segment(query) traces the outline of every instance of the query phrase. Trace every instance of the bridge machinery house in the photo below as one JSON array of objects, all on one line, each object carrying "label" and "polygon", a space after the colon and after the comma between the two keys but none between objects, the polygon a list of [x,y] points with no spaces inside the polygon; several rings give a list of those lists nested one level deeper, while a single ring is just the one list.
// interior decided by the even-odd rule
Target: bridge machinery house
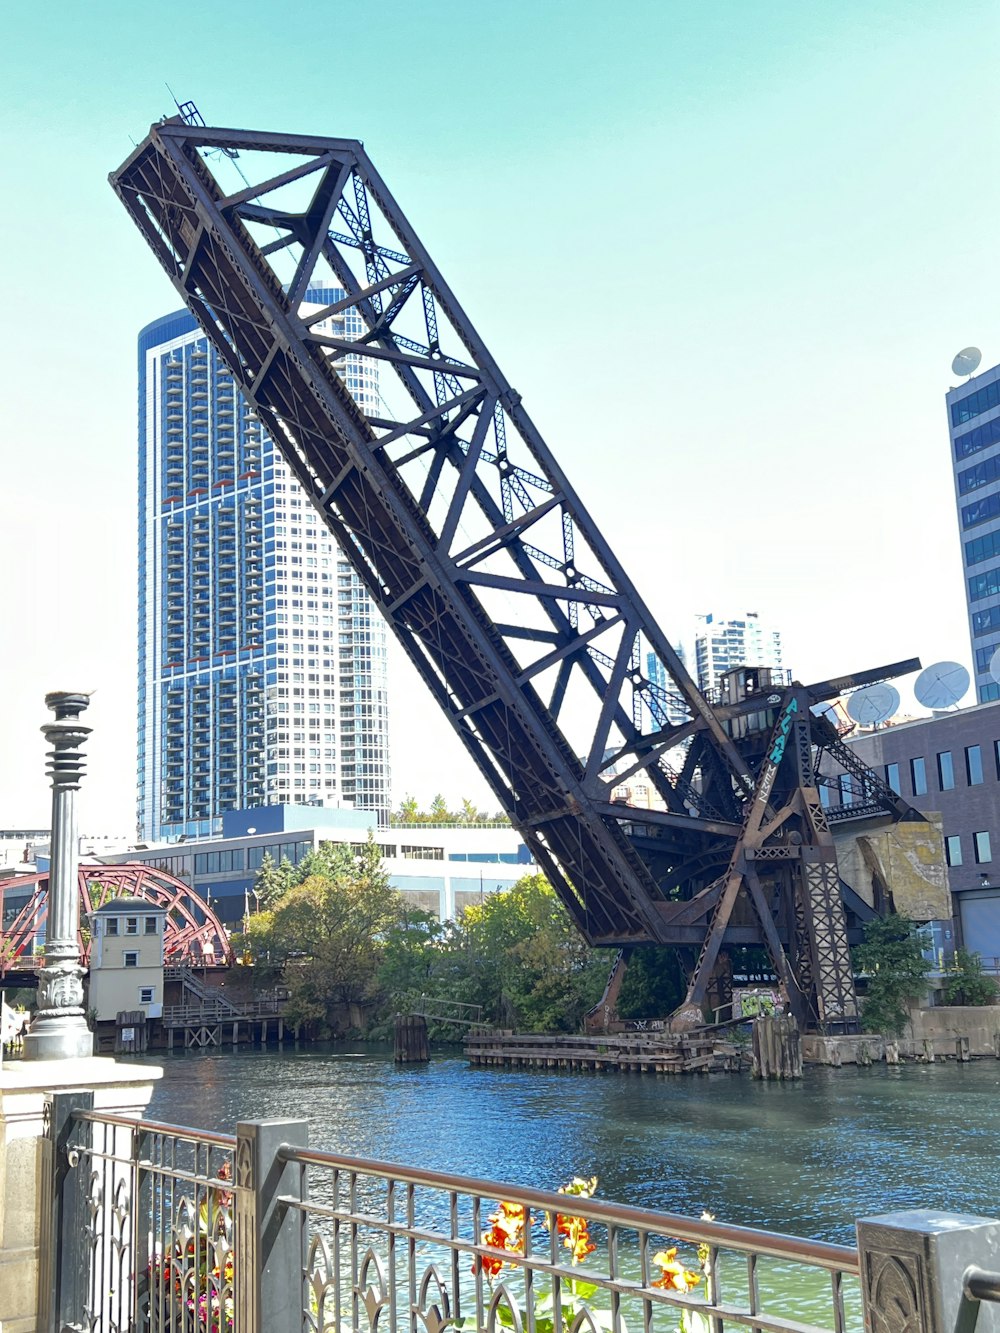
[{"label": "bridge machinery house", "polygon": [[388,828],[379,825],[375,813],[343,807],[278,805],[223,812],[223,835],[196,841],[171,842],[102,858],[105,863],[141,862],[161,868],[178,877],[206,900],[230,932],[258,907],[253,894],[256,877],[265,857],[298,865],[308,853],[330,843],[345,844],[359,852],[371,831],[380,848],[391,887],[402,893],[409,906],[434,913],[442,920],[453,919],[462,909],[492,893],[509,889],[519,878],[538,871],[520,835],[511,827],[416,825]]},{"label": "bridge machinery house", "polygon": [[120,1012],[143,1010],[148,1020],[162,1016],[164,976],[164,935],[166,910],[150,902],[136,897],[120,897],[110,901],[90,913],[91,943],[88,1005],[98,1021],[114,1020]]}]

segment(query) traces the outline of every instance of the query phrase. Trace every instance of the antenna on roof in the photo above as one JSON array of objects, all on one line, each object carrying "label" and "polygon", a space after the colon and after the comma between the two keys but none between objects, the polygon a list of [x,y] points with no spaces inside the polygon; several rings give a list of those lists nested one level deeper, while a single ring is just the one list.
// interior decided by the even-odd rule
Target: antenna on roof
[{"label": "antenna on roof", "polygon": [[886,684],[874,684],[858,690],[851,694],[846,706],[848,716],[860,725],[876,727],[887,720],[898,710],[900,703],[900,694],[893,686]]},{"label": "antenna on roof", "polygon": [[952,362],[952,370],[954,374],[972,376],[982,360],[982,353],[978,348],[971,346],[961,350],[954,358]]},{"label": "antenna on roof", "polygon": [[932,710],[942,710],[954,707],[970,687],[970,672],[958,662],[942,661],[927,667],[921,672],[914,684],[914,694],[919,703]]}]

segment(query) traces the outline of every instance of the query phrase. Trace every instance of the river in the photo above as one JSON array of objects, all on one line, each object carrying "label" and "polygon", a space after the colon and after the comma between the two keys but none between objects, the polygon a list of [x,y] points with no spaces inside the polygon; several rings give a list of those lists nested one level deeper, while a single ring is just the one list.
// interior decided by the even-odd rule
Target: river
[{"label": "river", "polygon": [[395,1067],[390,1052],[365,1048],[309,1046],[283,1052],[253,1050],[144,1057],[163,1068],[147,1116],[176,1124],[233,1132],[236,1120],[280,1116],[308,1117],[312,1147],[543,1188],[556,1188],[574,1175],[597,1175],[602,1198],[696,1217],[707,1208],[722,1221],[851,1244],[855,1218],[917,1206],[991,1216],[1000,1215],[1000,1177],[996,1165],[1000,1126],[1000,1061],[809,1070],[800,1084],[761,1083],[741,1074],[669,1078],[471,1069],[459,1055],[435,1055],[428,1066]]}]

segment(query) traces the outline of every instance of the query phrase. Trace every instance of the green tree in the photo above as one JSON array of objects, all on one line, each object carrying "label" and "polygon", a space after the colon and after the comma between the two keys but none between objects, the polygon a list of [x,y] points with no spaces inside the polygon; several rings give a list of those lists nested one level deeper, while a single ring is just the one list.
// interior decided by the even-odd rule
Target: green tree
[{"label": "green tree", "polygon": [[429,814],[430,822],[438,824],[452,822],[454,822],[454,818],[449,810],[444,795],[438,792],[432,800]]},{"label": "green tree", "polygon": [[287,888],[270,912],[257,913],[248,923],[248,936],[255,956],[283,969],[290,996],[286,1012],[289,1022],[315,1024],[332,1032],[343,1026],[341,1009],[346,1005],[367,1005],[379,997],[378,975],[388,931],[404,916],[401,896],[390,888],[377,843],[371,835],[357,858],[341,847],[322,848],[298,868],[307,877]]},{"label": "green tree", "polygon": [[629,960],[617,1006],[619,1017],[626,1019],[653,1019],[667,1017],[681,1004],[686,992],[686,983],[676,950],[656,945],[633,950]]},{"label": "green tree", "polygon": [[413,796],[408,794],[403,799],[393,819],[405,824],[419,823],[421,814],[417,801]]},{"label": "green tree", "polygon": [[948,972],[943,988],[945,1004],[952,1005],[987,1006],[996,1002],[998,991],[996,980],[984,974],[980,955],[961,948],[956,953],[954,965]]},{"label": "green tree", "polygon": [[509,891],[488,896],[483,903],[465,909],[456,941],[472,970],[478,994],[487,1014],[497,1023],[537,1031],[577,1031],[584,1015],[597,1001],[603,991],[612,951],[590,949],[543,875],[524,875]]},{"label": "green tree", "polygon": [[867,991],[862,1010],[862,1022],[866,1030],[897,1036],[901,1034],[908,1019],[908,1005],[920,998],[926,991],[928,967],[914,923],[903,914],[891,914],[885,918],[877,917],[865,925],[863,943],[854,950],[854,965],[867,976]]},{"label": "green tree", "polygon": [[296,869],[287,858],[282,858],[280,865],[276,864],[269,852],[265,852],[254,882],[254,893],[258,906],[266,911],[271,910],[298,879]]}]

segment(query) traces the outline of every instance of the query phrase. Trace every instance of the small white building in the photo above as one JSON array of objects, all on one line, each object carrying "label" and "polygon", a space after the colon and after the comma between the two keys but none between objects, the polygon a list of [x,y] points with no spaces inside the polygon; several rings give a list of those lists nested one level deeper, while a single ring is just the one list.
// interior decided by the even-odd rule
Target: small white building
[{"label": "small white building", "polygon": [[164,976],[164,934],[166,910],[145,900],[132,897],[112,899],[89,915],[92,934],[88,1004],[98,1021],[114,1020],[121,1011],[144,1010],[148,1019],[162,1017]]}]

